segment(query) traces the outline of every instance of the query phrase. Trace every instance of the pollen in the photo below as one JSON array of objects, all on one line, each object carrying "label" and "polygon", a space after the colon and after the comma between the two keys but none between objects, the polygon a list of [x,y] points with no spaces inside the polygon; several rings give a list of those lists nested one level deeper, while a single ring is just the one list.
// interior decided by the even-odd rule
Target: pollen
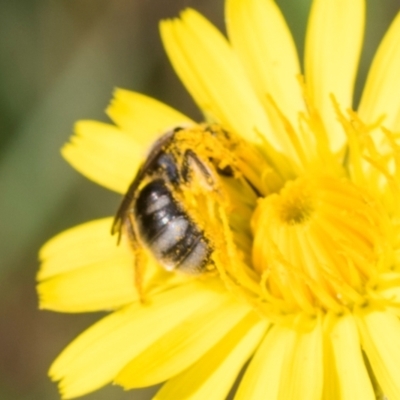
[{"label": "pollen", "polygon": [[281,304],[278,312],[289,313],[303,311],[314,315],[319,310],[332,310],[339,313],[356,305],[364,305],[368,300],[368,286],[374,282],[381,271],[390,269],[391,251],[389,218],[380,204],[371,194],[346,179],[328,176],[298,178],[288,182],[279,193],[261,199],[252,220],[252,228],[254,236],[253,253],[253,266],[261,275],[261,284],[267,300]]},{"label": "pollen", "polygon": [[278,214],[277,216],[283,224],[293,225],[305,223],[310,217],[314,209],[312,197],[307,186],[301,181],[299,180],[295,182],[289,182],[281,192],[280,196],[274,196],[276,201],[275,207]]}]

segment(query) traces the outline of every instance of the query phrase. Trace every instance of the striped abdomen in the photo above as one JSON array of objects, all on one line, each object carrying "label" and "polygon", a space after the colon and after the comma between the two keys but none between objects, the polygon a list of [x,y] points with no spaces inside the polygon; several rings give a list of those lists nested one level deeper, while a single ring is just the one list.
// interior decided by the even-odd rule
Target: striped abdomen
[{"label": "striped abdomen", "polygon": [[147,184],[140,192],[136,200],[134,211],[140,237],[159,263],[163,265],[167,270],[179,269],[187,273],[197,273],[201,271],[209,261],[212,250],[202,231],[198,228],[172,196],[171,192],[165,183],[162,179],[157,179]]}]

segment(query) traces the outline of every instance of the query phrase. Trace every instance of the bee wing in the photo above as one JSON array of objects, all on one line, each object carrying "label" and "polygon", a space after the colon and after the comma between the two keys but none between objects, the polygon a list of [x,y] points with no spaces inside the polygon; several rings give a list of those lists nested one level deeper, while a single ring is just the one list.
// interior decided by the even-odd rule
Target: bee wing
[{"label": "bee wing", "polygon": [[141,167],[138,174],[130,186],[119,207],[115,216],[111,230],[112,235],[118,233],[118,243],[120,242],[122,227],[126,219],[131,207],[133,204],[136,190],[142,178],[142,171],[143,167]]},{"label": "bee wing", "polygon": [[140,183],[148,172],[162,151],[164,146],[171,141],[174,135],[180,128],[175,128],[175,129],[167,132],[158,139],[151,148],[147,158],[139,169],[137,174],[126,193],[116,214],[111,230],[112,235],[118,233],[118,244],[120,240],[122,227],[130,211],[131,206],[133,206],[136,192]]}]

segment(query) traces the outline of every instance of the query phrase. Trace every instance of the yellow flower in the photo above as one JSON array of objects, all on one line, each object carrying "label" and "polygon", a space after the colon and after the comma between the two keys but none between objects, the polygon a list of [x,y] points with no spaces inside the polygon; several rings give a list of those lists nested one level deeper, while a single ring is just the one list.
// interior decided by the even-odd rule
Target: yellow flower
[{"label": "yellow flower", "polygon": [[[365,5],[363,0],[314,0],[307,31],[303,79],[294,43],[280,11],[272,0],[226,0],[228,41],[206,20],[192,9],[183,12],[180,19],[161,22],[161,36],[174,68],[208,120],[243,138],[261,157],[262,162],[237,147],[237,158],[242,159],[243,171],[260,194],[257,204],[249,200],[253,214],[237,224],[244,229],[236,233],[232,214],[228,217],[227,255],[218,268],[219,275],[192,279],[165,270],[150,262],[142,277],[145,302],[140,302],[134,283],[134,255],[126,238],[118,247],[110,232],[113,218],[90,222],[60,234],[45,245],[39,254],[43,262],[38,277],[41,308],[66,312],[113,311],[81,335],[61,353],[50,369],[50,376],[57,381],[63,398],[80,396],[113,382],[129,389],[165,382],[154,399],[224,399],[249,359],[234,399],[304,399],[361,400],[381,398],[400,399],[400,164],[398,139],[400,130],[400,15],[395,19],[376,53],[357,112],[351,110],[354,84],[363,36]],[[149,145],[170,127],[194,124],[188,118],[165,105],[140,94],[118,89],[107,112],[116,126],[90,121],[79,122],[70,143],[63,148],[63,155],[77,170],[101,185],[124,195]]]}]

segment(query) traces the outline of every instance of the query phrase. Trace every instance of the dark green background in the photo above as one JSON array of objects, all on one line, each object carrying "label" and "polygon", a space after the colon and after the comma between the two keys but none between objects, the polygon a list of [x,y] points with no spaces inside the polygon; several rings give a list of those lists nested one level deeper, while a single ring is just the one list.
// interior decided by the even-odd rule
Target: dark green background
[{"label": "dark green background", "polygon": [[[75,172],[60,156],[59,149],[71,134],[74,121],[85,118],[107,121],[103,111],[108,103],[114,87],[118,86],[149,94],[198,119],[200,114],[174,74],[163,51],[158,33],[158,22],[161,18],[172,17],[185,7],[194,7],[223,29],[223,0],[23,0],[13,1],[1,0],[0,5],[0,287],[0,400],[58,400],[56,386],[46,377],[48,366],[65,345],[101,315],[72,315],[38,311],[35,290],[35,275],[38,267],[37,252],[42,243],[61,230],[92,219],[114,214],[120,200],[119,196],[97,186]],[[357,90],[358,97],[372,56],[381,38],[400,6],[398,0],[369,0],[366,38]],[[310,0],[278,0],[294,33],[300,53],[303,49],[304,35]],[[155,391],[123,392],[120,388],[109,387],[84,398],[95,400],[146,399]]]}]

